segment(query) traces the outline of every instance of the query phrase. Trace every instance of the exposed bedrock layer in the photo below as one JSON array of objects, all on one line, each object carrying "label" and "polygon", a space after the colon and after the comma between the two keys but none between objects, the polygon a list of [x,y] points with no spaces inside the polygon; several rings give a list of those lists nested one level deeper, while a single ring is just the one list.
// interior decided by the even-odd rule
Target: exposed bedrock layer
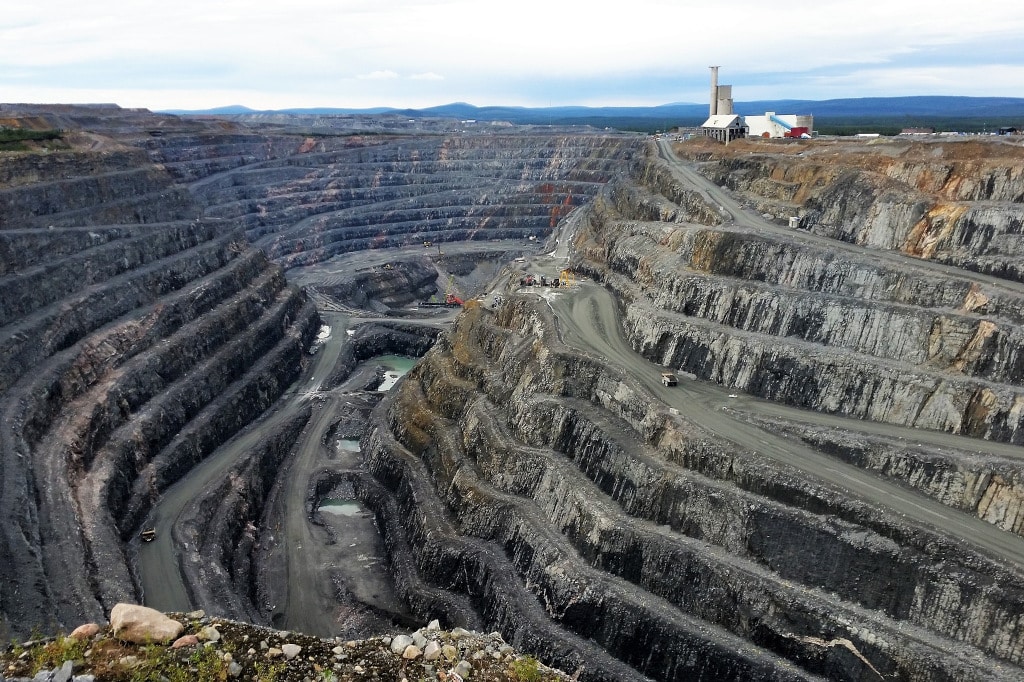
[{"label": "exposed bedrock layer", "polygon": [[307,404],[264,440],[256,450],[233,466],[224,477],[213,482],[199,493],[176,524],[174,530],[177,544],[189,548],[179,560],[192,602],[205,610],[254,623],[265,622],[256,590],[257,581],[253,558],[259,543],[259,529],[267,500],[279,470],[309,419],[312,411]]},{"label": "exposed bedrock layer", "polygon": [[170,135],[144,142],[153,159],[189,186],[207,216],[235,220],[246,226],[248,237],[267,250],[273,259],[287,266],[316,264],[338,254],[366,249],[434,242],[520,238],[546,235],[570,210],[587,202],[640,144],[641,137],[581,131],[577,134],[495,133],[432,136],[308,137],[292,135],[267,135],[259,139],[244,134]]},{"label": "exposed bedrock layer", "polygon": [[798,215],[801,228],[828,237],[872,247],[897,250],[915,256],[1024,282],[1024,151],[1017,145],[948,139],[934,142],[879,140],[851,155],[839,143],[774,145],[761,142],[745,143],[712,153],[693,144],[685,149],[692,159],[708,159],[701,170],[718,183],[732,188],[763,211],[781,220]]},{"label": "exposed bedrock layer", "polygon": [[372,310],[381,312],[425,300],[437,293],[438,270],[427,257],[388,263],[387,269],[381,268],[359,271],[316,286],[316,291],[329,297],[333,300],[351,308]]},{"label": "exposed bedrock layer", "polygon": [[[536,134],[510,129],[473,135],[352,135],[350,130],[311,136],[290,125],[267,129],[235,122],[179,118],[108,106],[87,107],[11,105],[11,116],[65,131],[62,151],[0,156],[0,392],[2,467],[0,498],[0,632],[19,634],[101,618],[115,601],[139,601],[131,542],[159,496],[265,411],[301,373],[320,322],[311,300],[286,282],[280,265],[317,263],[336,254],[384,246],[515,237],[544,236],[569,212],[588,201],[639,146],[640,136],[579,131]],[[229,488],[202,492],[174,533],[204,540],[183,558],[186,587],[195,599],[241,617],[256,617],[248,545],[284,451],[279,434],[291,434],[290,426],[234,464]],[[444,275],[415,259],[357,283],[345,302],[384,311],[430,296]],[[381,352],[423,352],[437,333],[424,327],[374,326],[354,337],[337,368],[336,380],[360,359]],[[492,278],[488,267],[474,267],[467,280]],[[196,568],[194,551],[209,552],[209,566]]]},{"label": "exposed bedrock layer", "polygon": [[246,244],[243,231],[230,222],[200,218],[201,210],[165,170],[153,165],[145,154],[111,143],[107,150],[5,155],[0,159],[0,217],[0,409],[3,413],[0,560],[0,630],[20,634],[102,618],[116,601],[140,601],[125,548],[155,497],[268,407],[297,376],[307,347],[317,329],[317,313],[301,292],[287,284],[280,269]]},{"label": "exposed bedrock layer", "polygon": [[[1016,679],[1024,656],[1022,567],[970,547],[967,540],[900,516],[843,488],[736,445],[669,409],[614,364],[564,346],[547,302],[512,294],[494,312],[473,305],[376,412],[362,447],[384,500],[375,506],[399,584],[413,609],[442,609],[453,623],[473,616],[567,669],[595,679],[716,679],[785,678],[945,680]],[[579,220],[574,266],[608,284],[622,302],[623,334],[649,360],[785,403],[885,422],[979,437],[1021,444],[1024,434],[1022,287],[885,251],[862,252],[824,237],[735,216],[741,205],[651,154],[601,191]],[[829,429],[750,416],[752,420],[859,467],[871,469],[1012,532],[1019,532],[1019,456],[961,461],[956,453],[916,457],[905,445],[836,436]],[[600,319],[589,334],[613,334]]]},{"label": "exposed bedrock layer", "polygon": [[634,174],[632,180],[613,185],[596,203],[578,238],[577,267],[606,281],[627,302],[625,329],[634,346],[654,361],[760,396],[804,407],[902,425],[942,430],[1019,444],[1024,443],[1024,342],[1020,311],[1024,309],[1024,287],[1011,282],[982,281],[906,257],[833,250],[827,242],[788,237],[783,230],[756,233],[729,225],[700,225],[707,212],[666,208],[658,212],[668,220],[652,221],[643,206],[669,201],[654,188],[637,184],[650,174]]},{"label": "exposed bedrock layer", "polygon": [[793,436],[839,459],[876,472],[907,487],[919,490],[951,507],[972,513],[1005,530],[1024,535],[1024,473],[1018,458],[964,449],[955,445],[940,448],[926,447],[921,443],[908,442],[904,439],[852,432],[848,430],[808,425],[781,419],[767,419],[758,421]]},{"label": "exposed bedrock layer", "polygon": [[[373,431],[363,440],[371,471],[399,508],[378,507],[386,530],[397,526],[409,542],[390,545],[401,585],[413,566],[417,576],[404,588],[414,593],[419,584],[466,593],[485,624],[572,669],[584,664],[586,678],[599,679],[645,676],[666,680],[684,674],[696,679],[786,679],[817,675],[830,679],[870,679],[878,674],[905,679],[969,679],[1020,674],[1004,661],[1019,662],[1022,654],[1020,574],[846,498],[846,492],[803,481],[752,455],[733,456],[728,445],[658,405],[627,378],[599,361],[570,352],[557,341],[550,313],[515,298],[494,315],[477,308],[461,316],[453,334],[435,347],[373,416]],[[465,603],[455,602],[449,619],[465,618]],[[450,553],[468,558],[470,568],[457,569]],[[594,642],[607,651],[601,658],[585,652]]]}]

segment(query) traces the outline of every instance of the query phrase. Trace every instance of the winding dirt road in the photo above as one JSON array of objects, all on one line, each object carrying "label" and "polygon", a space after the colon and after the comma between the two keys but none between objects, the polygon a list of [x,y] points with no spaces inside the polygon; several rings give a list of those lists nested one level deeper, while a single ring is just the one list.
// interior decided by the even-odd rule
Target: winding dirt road
[{"label": "winding dirt road", "polygon": [[651,362],[633,350],[622,334],[615,301],[610,292],[592,283],[582,283],[570,291],[548,296],[564,341],[569,345],[607,360],[635,378],[648,392],[698,425],[735,443],[742,448],[763,454],[849,491],[854,496],[891,511],[912,524],[952,535],[996,558],[1024,566],[1024,539],[970,515],[948,507],[927,496],[891,483],[872,473],[847,464],[797,442],[745,422],[734,410],[787,418],[806,423],[839,426],[855,431],[871,431],[941,446],[960,446],[971,451],[979,449],[1024,458],[1024,448],[978,441],[943,433],[888,426],[801,410],[743,396],[730,398],[729,389],[709,382],[681,380],[678,387],[666,388],[660,382],[661,366]]},{"label": "winding dirt road", "polygon": [[137,557],[138,573],[146,605],[164,611],[189,611],[195,606],[182,577],[182,562],[203,560],[180,538],[174,537],[173,528],[185,509],[204,488],[223,477],[238,460],[257,446],[266,432],[282,424],[295,415],[300,407],[316,395],[334,367],[347,340],[347,318],[342,315],[321,314],[325,324],[332,326],[332,335],[322,347],[308,370],[278,401],[272,411],[251,425],[215,452],[162,494],[150,517],[149,526],[156,530],[156,540],[139,546]]},{"label": "winding dirt road", "polygon": [[[681,380],[678,388],[663,387],[659,376],[664,368],[647,360],[633,349],[623,335],[616,303],[610,292],[592,283],[583,283],[569,291],[545,295],[557,318],[560,332],[566,344],[610,361],[632,376],[651,394],[695,423],[750,451],[761,453],[829,483],[843,487],[854,496],[891,511],[909,523],[947,533],[996,558],[1024,567],[1024,538],[1002,530],[974,516],[955,510],[925,495],[893,484],[876,474],[845,463],[794,440],[770,432],[744,420],[743,413],[765,417],[779,417],[801,422],[902,439],[911,442],[1024,459],[1023,447],[818,413],[735,394],[717,383]],[[677,178],[691,188],[704,194],[729,222],[741,228],[777,234],[837,250],[848,250],[863,258],[865,249],[826,238],[777,226],[752,213],[722,189],[677,158],[666,141],[660,141],[659,150]],[[899,267],[936,271],[1024,294],[1023,285],[881,250],[869,254]],[[561,248],[569,239],[558,241]]]}]

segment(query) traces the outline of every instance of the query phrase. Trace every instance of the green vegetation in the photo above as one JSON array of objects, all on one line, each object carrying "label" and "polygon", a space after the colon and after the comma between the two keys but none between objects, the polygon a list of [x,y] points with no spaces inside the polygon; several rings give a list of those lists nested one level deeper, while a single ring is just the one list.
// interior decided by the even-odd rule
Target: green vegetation
[{"label": "green vegetation", "polygon": [[27,652],[29,660],[29,666],[33,675],[41,670],[57,668],[67,660],[82,661],[87,647],[87,642],[60,635],[53,640],[41,645],[33,646],[27,648],[21,645],[14,645],[11,650],[12,656],[18,658]]},{"label": "green vegetation", "polygon": [[517,682],[538,682],[542,679],[542,675],[539,669],[539,663],[537,659],[528,656],[517,660],[512,664],[512,671]]},{"label": "green vegetation", "polygon": [[63,131],[54,129],[42,130],[32,130],[17,128],[0,128],[0,151],[21,151],[29,149],[25,142],[51,142],[55,140],[61,140],[63,136]]},{"label": "green vegetation", "polygon": [[254,664],[255,672],[255,679],[259,682],[274,682],[286,671],[286,666],[283,662],[271,663],[263,661],[259,661]]},{"label": "green vegetation", "polygon": [[138,659],[127,666],[130,670],[129,677],[130,682],[157,682],[165,680],[172,682],[220,682],[228,678],[227,665],[215,649],[207,647],[199,647],[193,650],[186,661],[176,658],[168,648],[158,645],[146,645],[141,651]]}]

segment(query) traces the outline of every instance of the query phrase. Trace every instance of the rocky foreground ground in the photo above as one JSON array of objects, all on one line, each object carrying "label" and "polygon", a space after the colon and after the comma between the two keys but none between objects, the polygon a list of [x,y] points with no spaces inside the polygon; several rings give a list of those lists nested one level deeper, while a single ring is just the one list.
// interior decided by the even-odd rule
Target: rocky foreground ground
[{"label": "rocky foreground ground", "polygon": [[496,633],[486,634],[459,629],[441,630],[436,621],[412,633],[380,636],[361,640],[324,639],[208,616],[202,612],[164,614],[144,607],[123,604],[115,606],[109,627],[85,623],[66,636],[38,639],[10,646],[0,654],[0,682],[28,680],[54,682],[111,682],[154,680],[209,682],[220,680],[283,682],[439,681],[480,680],[498,682],[547,682],[572,679],[567,675],[544,666],[531,657],[520,655]]}]

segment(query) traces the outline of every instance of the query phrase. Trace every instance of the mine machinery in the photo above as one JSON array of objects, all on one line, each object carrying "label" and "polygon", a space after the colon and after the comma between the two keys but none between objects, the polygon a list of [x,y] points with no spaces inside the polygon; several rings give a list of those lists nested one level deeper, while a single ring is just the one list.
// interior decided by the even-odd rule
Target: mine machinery
[{"label": "mine machinery", "polygon": [[549,277],[545,275],[541,275],[527,274],[521,277],[519,281],[520,286],[529,286],[566,287],[574,285],[576,280],[572,272],[567,269],[561,271],[559,277]]},{"label": "mine machinery", "polygon": [[454,275],[450,275],[446,288],[445,295],[443,301],[439,302],[434,297],[429,301],[425,301],[421,303],[421,307],[462,307],[465,303],[464,299],[457,294],[454,279]]}]

